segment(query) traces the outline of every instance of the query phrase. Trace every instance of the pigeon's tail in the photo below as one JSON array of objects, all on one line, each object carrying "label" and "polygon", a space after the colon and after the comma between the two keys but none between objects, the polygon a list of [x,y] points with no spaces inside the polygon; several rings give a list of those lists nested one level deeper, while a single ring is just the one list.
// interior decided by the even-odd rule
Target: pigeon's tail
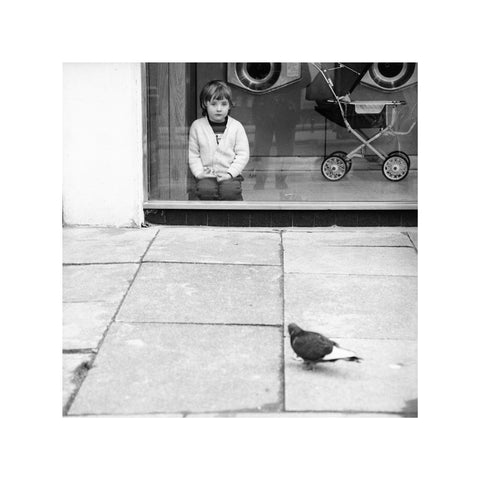
[{"label": "pigeon's tail", "polygon": [[355,356],[352,356],[354,357],[350,357],[343,360],[359,363],[361,363],[363,359],[359,357]]},{"label": "pigeon's tail", "polygon": [[351,361],[360,363],[362,359],[353,352],[336,346],[334,346],[332,351],[330,354],[326,355],[322,358],[322,361],[329,361],[331,362],[339,360]]}]

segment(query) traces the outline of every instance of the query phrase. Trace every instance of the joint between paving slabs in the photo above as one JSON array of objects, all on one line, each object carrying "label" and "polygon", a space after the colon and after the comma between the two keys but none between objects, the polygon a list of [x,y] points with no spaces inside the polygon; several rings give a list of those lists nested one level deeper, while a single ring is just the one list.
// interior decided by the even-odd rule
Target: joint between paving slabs
[{"label": "joint between paving slabs", "polygon": [[95,354],[99,351],[98,350],[97,348],[80,348],[76,349],[63,349],[62,352],[64,354]]},{"label": "joint between paving slabs", "polygon": [[157,260],[147,260],[140,263],[147,264],[175,264],[198,265],[215,265],[238,266],[261,267],[278,267],[280,264],[264,264],[242,263],[220,262],[184,261],[179,261]]},{"label": "joint between paving slabs", "polygon": [[112,261],[113,262],[80,262],[68,263],[64,263],[61,265],[65,267],[76,266],[87,266],[106,265],[120,265],[137,264],[141,262],[139,261],[120,261],[116,262]]},{"label": "joint between paving slabs", "polygon": [[324,276],[342,276],[365,277],[363,276],[372,277],[383,277],[406,278],[417,278],[417,275],[410,275],[404,274],[400,275],[394,274],[378,274],[366,273],[368,274],[360,273],[350,273],[328,272],[323,272],[293,271],[289,271],[288,274],[299,274],[307,276],[307,275]]},{"label": "joint between paving slabs", "polygon": [[280,252],[281,274],[280,280],[281,308],[282,321],[281,342],[281,376],[280,380],[281,388],[280,396],[281,410],[285,412],[286,401],[285,396],[286,396],[285,373],[285,304],[285,278],[284,257],[283,230],[280,230]]},{"label": "joint between paving slabs", "polygon": [[403,232],[408,238],[409,240],[412,244],[412,246],[417,254],[418,254],[418,249],[413,240],[409,232]]},{"label": "joint between paving slabs", "polygon": [[283,323],[274,324],[260,323],[256,324],[252,323],[231,323],[209,322],[186,322],[164,321],[121,321],[120,324],[141,325],[145,324],[154,325],[190,325],[201,326],[203,325],[210,326],[245,327],[257,327],[278,328],[283,328]]}]

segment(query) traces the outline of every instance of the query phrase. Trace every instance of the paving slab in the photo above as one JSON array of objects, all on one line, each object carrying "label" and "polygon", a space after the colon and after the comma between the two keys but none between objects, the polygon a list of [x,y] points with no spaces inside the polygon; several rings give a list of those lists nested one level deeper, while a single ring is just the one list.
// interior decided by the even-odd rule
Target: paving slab
[{"label": "paving slab", "polygon": [[118,303],[94,302],[74,302],[72,303],[63,303],[63,349],[75,349],[96,348],[98,345],[108,325],[112,319],[118,307]]},{"label": "paving slab", "polygon": [[287,411],[324,411],[348,413],[352,412],[375,413],[396,413],[415,417],[417,406],[417,345],[415,341],[405,340],[373,340],[334,338],[340,345],[354,351],[364,359],[361,363],[339,361],[334,363],[317,364],[312,371],[305,369],[303,362],[296,359],[286,334],[285,341],[285,401]]},{"label": "paving slab", "polygon": [[297,248],[302,249],[314,246],[376,246],[380,247],[397,246],[403,246],[408,247],[412,245],[407,235],[401,232],[384,231],[344,230],[331,229],[329,230],[313,230],[308,232],[296,231],[288,231],[284,232],[283,237],[284,247],[291,249]]},{"label": "paving slab", "polygon": [[100,302],[115,303],[120,301],[123,297],[138,268],[138,264],[113,264],[109,265],[71,265],[63,267],[63,302]]},{"label": "paving slab", "polygon": [[78,370],[81,368],[82,364],[90,362],[91,358],[91,354],[63,354],[62,358],[63,380],[63,407],[65,407],[71,396],[74,392],[78,385],[79,379],[81,374]]},{"label": "paving slab", "polygon": [[417,255],[413,247],[375,247],[353,246],[326,246],[318,245],[314,242],[308,242],[308,237],[304,237],[303,246],[286,242],[284,243],[285,273],[309,273],[374,275],[400,275],[417,276]]},{"label": "paving slab", "polygon": [[206,325],[123,324],[115,322],[110,328],[93,367],[89,372],[70,410],[70,414],[127,414],[251,411],[278,411],[281,407],[282,327]]},{"label": "paving slab", "polygon": [[157,233],[158,228],[63,228],[63,263],[73,264],[92,263],[127,262],[139,262],[151,241]]},{"label": "paving slab", "polygon": [[160,322],[236,324],[265,324],[282,325],[281,268],[273,266],[220,265],[202,264],[146,263],[141,266],[138,274],[117,316],[117,321],[136,322]]},{"label": "paving slab", "polygon": [[304,329],[318,331],[328,336],[356,338],[417,339],[417,277],[389,276],[294,274],[285,274],[284,286],[285,324],[295,322]]},{"label": "paving slab", "polygon": [[165,229],[160,231],[145,257],[145,261],[201,262],[206,263],[224,263],[243,264],[280,265],[281,261],[280,234],[276,232],[245,232],[220,229],[198,229],[192,228],[186,229],[181,228],[177,229]]}]

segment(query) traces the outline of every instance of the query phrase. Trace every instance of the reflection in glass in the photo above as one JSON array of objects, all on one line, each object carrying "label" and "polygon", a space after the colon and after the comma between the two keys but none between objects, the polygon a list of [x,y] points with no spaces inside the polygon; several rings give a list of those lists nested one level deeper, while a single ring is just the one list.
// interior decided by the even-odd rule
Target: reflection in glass
[{"label": "reflection in glass", "polygon": [[[339,125],[315,110],[315,91],[323,80],[311,64],[265,63],[232,64],[220,63],[203,63],[193,64],[186,88],[188,98],[197,99],[199,90],[206,82],[215,79],[226,80],[232,87],[234,106],[231,116],[243,123],[249,140],[251,157],[244,171],[243,195],[245,201],[366,202],[417,202],[417,65],[413,63],[372,63],[350,94],[351,101],[401,101],[406,104],[398,110],[392,130],[372,142],[373,146],[386,153],[400,151],[409,156],[410,170],[407,177],[399,182],[387,181],[382,172],[382,161],[367,147],[362,147],[358,152],[362,156],[353,158],[348,173],[339,181],[328,181],[321,172],[322,162],[337,151],[350,152],[360,145],[359,140],[344,126]],[[161,135],[168,127],[168,115],[165,110],[172,107],[157,99],[150,109],[149,146],[155,148],[155,152],[150,152],[150,169],[159,179],[156,189],[150,189],[149,198],[184,200],[188,198],[187,192],[182,196],[175,189],[175,195],[167,192],[166,185],[172,193],[176,180],[163,174],[169,170],[161,166],[168,162]],[[164,92],[164,76],[157,74],[149,83],[149,92]],[[188,124],[202,115],[197,100],[192,100],[187,112]],[[378,128],[360,127],[360,131],[368,138],[375,134]],[[323,63],[324,68],[331,69],[332,81],[336,82],[335,70],[339,64]],[[403,162],[398,157],[389,163],[392,173]]]}]

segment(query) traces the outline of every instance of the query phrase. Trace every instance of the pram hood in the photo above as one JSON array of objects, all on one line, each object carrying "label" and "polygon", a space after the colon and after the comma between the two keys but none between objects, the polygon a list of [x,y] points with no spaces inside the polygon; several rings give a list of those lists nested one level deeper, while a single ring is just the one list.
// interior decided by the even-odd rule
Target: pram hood
[{"label": "pram hood", "polygon": [[[306,99],[316,101],[315,110],[329,120],[342,127],[347,127],[346,120],[352,128],[382,128],[385,126],[386,118],[383,104],[377,105],[364,105],[360,106],[349,103],[349,97],[343,101],[340,99],[351,94],[359,83],[370,67],[373,63],[338,63],[331,67],[326,69],[325,75],[332,83],[331,87],[327,82],[327,80],[322,73],[319,73],[311,84],[307,87],[306,94]],[[339,104],[343,103],[343,107]]]},{"label": "pram hood", "polygon": [[[352,93],[368,70],[373,63],[336,63],[334,69],[326,73],[332,81],[334,90],[337,96],[342,97]],[[306,89],[306,99],[316,101],[317,105],[329,100],[334,99],[333,95],[323,76],[319,73]]]}]

